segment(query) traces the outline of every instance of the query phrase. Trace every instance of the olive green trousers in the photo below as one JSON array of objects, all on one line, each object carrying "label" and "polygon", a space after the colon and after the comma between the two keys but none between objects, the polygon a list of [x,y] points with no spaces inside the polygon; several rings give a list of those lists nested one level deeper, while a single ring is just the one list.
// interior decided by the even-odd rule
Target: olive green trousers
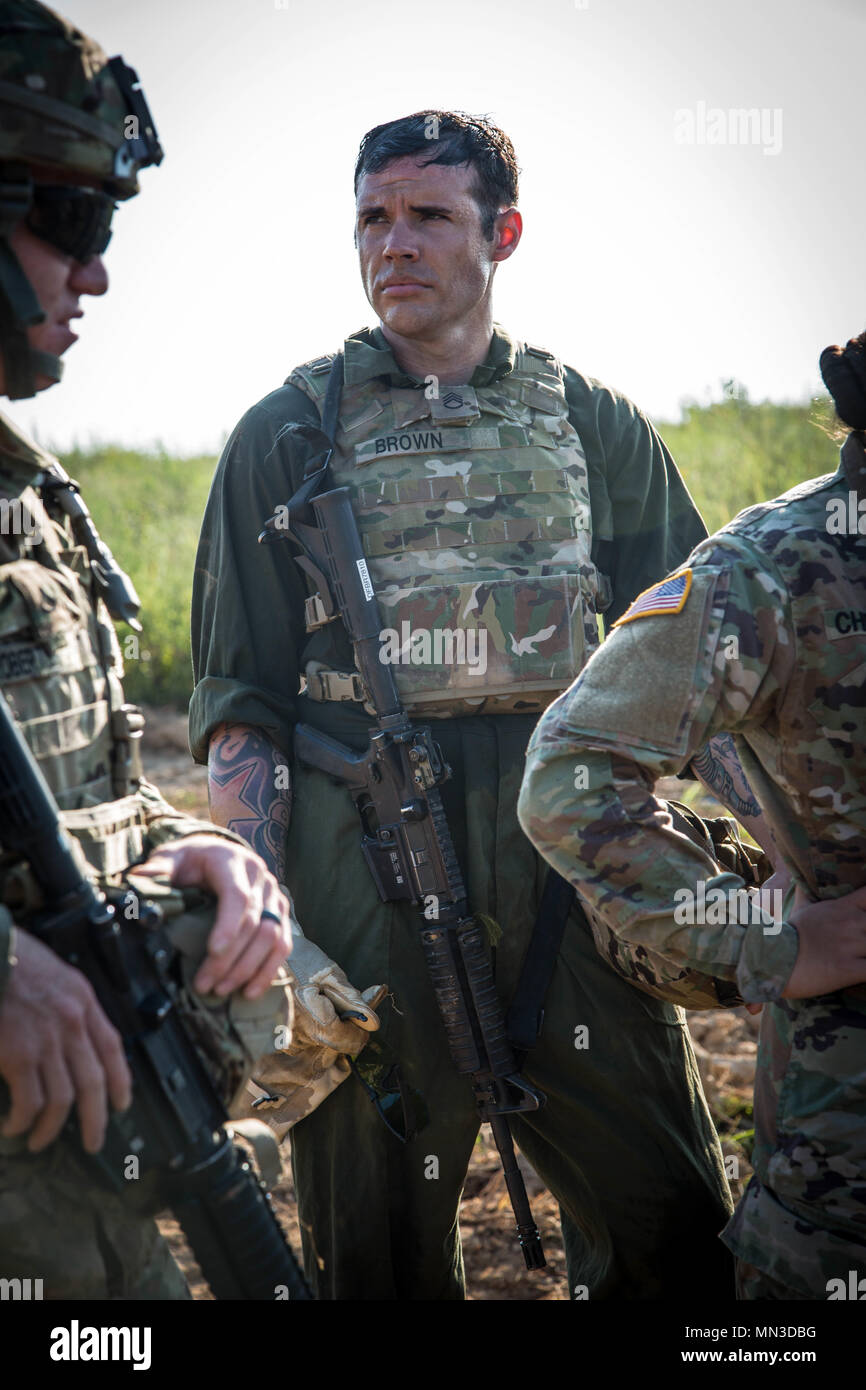
[{"label": "olive green trousers", "polygon": [[[359,848],[359,822],[347,790],[317,771],[296,766],[287,878],[304,931],[339,962],[358,988],[386,981],[391,992],[371,1054],[398,1059],[406,1086],[423,1097],[430,1118],[426,1127],[405,1144],[389,1132],[354,1075],[292,1131],[293,1159],[308,1277],[323,1299],[461,1299],[465,1293],[458,1226],[459,1200],[478,1126],[470,1082],[454,1070],[422,954],[417,909],[402,903],[381,903]],[[548,1097],[542,1110],[512,1118],[513,1137],[560,1204],[571,1298],[609,1299],[734,1298],[733,1262],[717,1237],[731,1210],[720,1147],[709,1115],[681,1013],[628,985],[598,954],[586,928],[571,915],[546,1000],[542,1038],[527,1060],[523,1074]],[[503,930],[493,963],[503,1005],[513,996],[547,870],[517,825],[516,804],[532,717],[510,715],[436,721],[432,726],[455,775],[442,789],[472,909],[492,916]]]}]

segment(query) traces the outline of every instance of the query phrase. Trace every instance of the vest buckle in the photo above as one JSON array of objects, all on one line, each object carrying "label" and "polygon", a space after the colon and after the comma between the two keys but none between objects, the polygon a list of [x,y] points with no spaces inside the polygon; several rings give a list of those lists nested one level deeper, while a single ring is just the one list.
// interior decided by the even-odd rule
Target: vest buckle
[{"label": "vest buckle", "polygon": [[360,675],[356,672],[343,672],[322,668],[314,669],[311,663],[306,670],[306,695],[316,702],[341,701],[350,701],[364,704],[368,697]]},{"label": "vest buckle", "polygon": [[321,596],[318,592],[305,599],[305,626],[307,632],[312,632],[328,625],[336,616],[333,612],[329,613]]}]

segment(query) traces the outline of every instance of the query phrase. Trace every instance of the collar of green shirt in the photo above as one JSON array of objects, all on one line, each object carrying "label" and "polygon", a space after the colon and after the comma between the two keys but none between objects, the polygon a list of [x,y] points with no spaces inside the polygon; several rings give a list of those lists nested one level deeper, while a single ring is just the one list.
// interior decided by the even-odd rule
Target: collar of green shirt
[{"label": "collar of green shirt", "polygon": [[[394,388],[422,387],[426,383],[407,374],[398,365],[381,328],[363,329],[349,336],[344,346],[344,381],[346,385],[358,385],[376,377],[386,377]],[[492,340],[485,361],[476,367],[468,384],[474,387],[484,387],[512,371],[516,360],[517,344],[500,325],[494,323]]]}]

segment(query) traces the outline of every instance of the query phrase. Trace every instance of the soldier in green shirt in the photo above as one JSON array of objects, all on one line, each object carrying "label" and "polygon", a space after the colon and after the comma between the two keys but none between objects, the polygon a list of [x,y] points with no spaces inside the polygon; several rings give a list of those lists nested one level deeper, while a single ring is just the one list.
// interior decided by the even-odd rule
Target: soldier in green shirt
[{"label": "soldier in green shirt", "polygon": [[[520,831],[515,811],[525,749],[538,713],[566,686],[598,641],[597,616],[615,620],[638,591],[681,561],[706,532],[661,438],[631,402],[492,323],[493,276],[520,241],[516,163],[508,137],[487,121],[431,110],[377,128],[364,138],[356,172],[356,239],[365,291],[380,324],[345,341],[331,484],[350,487],[373,584],[388,622],[381,647],[412,717],[429,719],[454,776],[441,790],[473,910],[498,923],[494,975],[504,1004],[513,996],[539,905],[546,869]],[[321,1298],[452,1299],[464,1296],[457,1210],[478,1121],[469,1084],[454,1071],[423,958],[414,908],[381,900],[360,854],[358,819],[346,788],[292,758],[292,727],[301,720],[362,751],[371,720],[346,634],[287,545],[257,546],[257,532],[301,483],[334,358],[307,362],[244,416],[224,449],[204,516],[193,595],[194,694],[190,706],[190,745],[198,762],[209,760],[212,815],[250,839],[289,887],[300,924],[362,987],[386,979],[391,991],[363,1070],[381,1099],[398,1058],[403,1095],[426,1107],[427,1123],[390,1133],[354,1076],[293,1130],[293,1154],[309,1273]],[[688,1290],[697,1263],[707,1297],[733,1296],[732,1269],[716,1237],[731,1208],[721,1158],[680,1011],[625,984],[597,952],[583,917],[571,912],[547,992],[543,1032],[526,1063],[525,1076],[547,1094],[544,1109],[512,1119],[515,1138],[560,1202],[572,1298],[662,1298]]]},{"label": "soldier in green shirt", "polygon": [[[546,711],[530,743],[519,809],[522,826],[549,863],[576,884],[595,917],[619,944],[669,960],[671,966],[734,981],[755,1012],[763,1004],[755,1095],[754,1176],[722,1238],[738,1258],[739,1296],[763,1299],[861,1299],[866,1285],[866,807],[866,524],[866,334],[822,355],[822,369],[842,420],[851,427],[837,472],[801,484],[780,498],[751,508],[696,548],[678,573],[639,597],[573,686]],[[678,833],[651,791],[657,777],[680,773],[714,735],[733,737],[748,781],[774,833],[791,878],[784,903],[747,897],[742,880]]]}]

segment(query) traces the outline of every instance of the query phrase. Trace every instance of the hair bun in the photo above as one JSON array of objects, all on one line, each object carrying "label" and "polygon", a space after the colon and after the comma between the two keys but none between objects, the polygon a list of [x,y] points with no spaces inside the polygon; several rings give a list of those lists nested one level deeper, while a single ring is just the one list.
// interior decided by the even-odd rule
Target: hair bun
[{"label": "hair bun", "polygon": [[866,430],[866,332],[857,338],[851,339],[844,350],[838,346],[832,346],[825,349],[820,356],[819,367],[823,380],[834,401],[837,414],[840,420],[854,430]]}]

